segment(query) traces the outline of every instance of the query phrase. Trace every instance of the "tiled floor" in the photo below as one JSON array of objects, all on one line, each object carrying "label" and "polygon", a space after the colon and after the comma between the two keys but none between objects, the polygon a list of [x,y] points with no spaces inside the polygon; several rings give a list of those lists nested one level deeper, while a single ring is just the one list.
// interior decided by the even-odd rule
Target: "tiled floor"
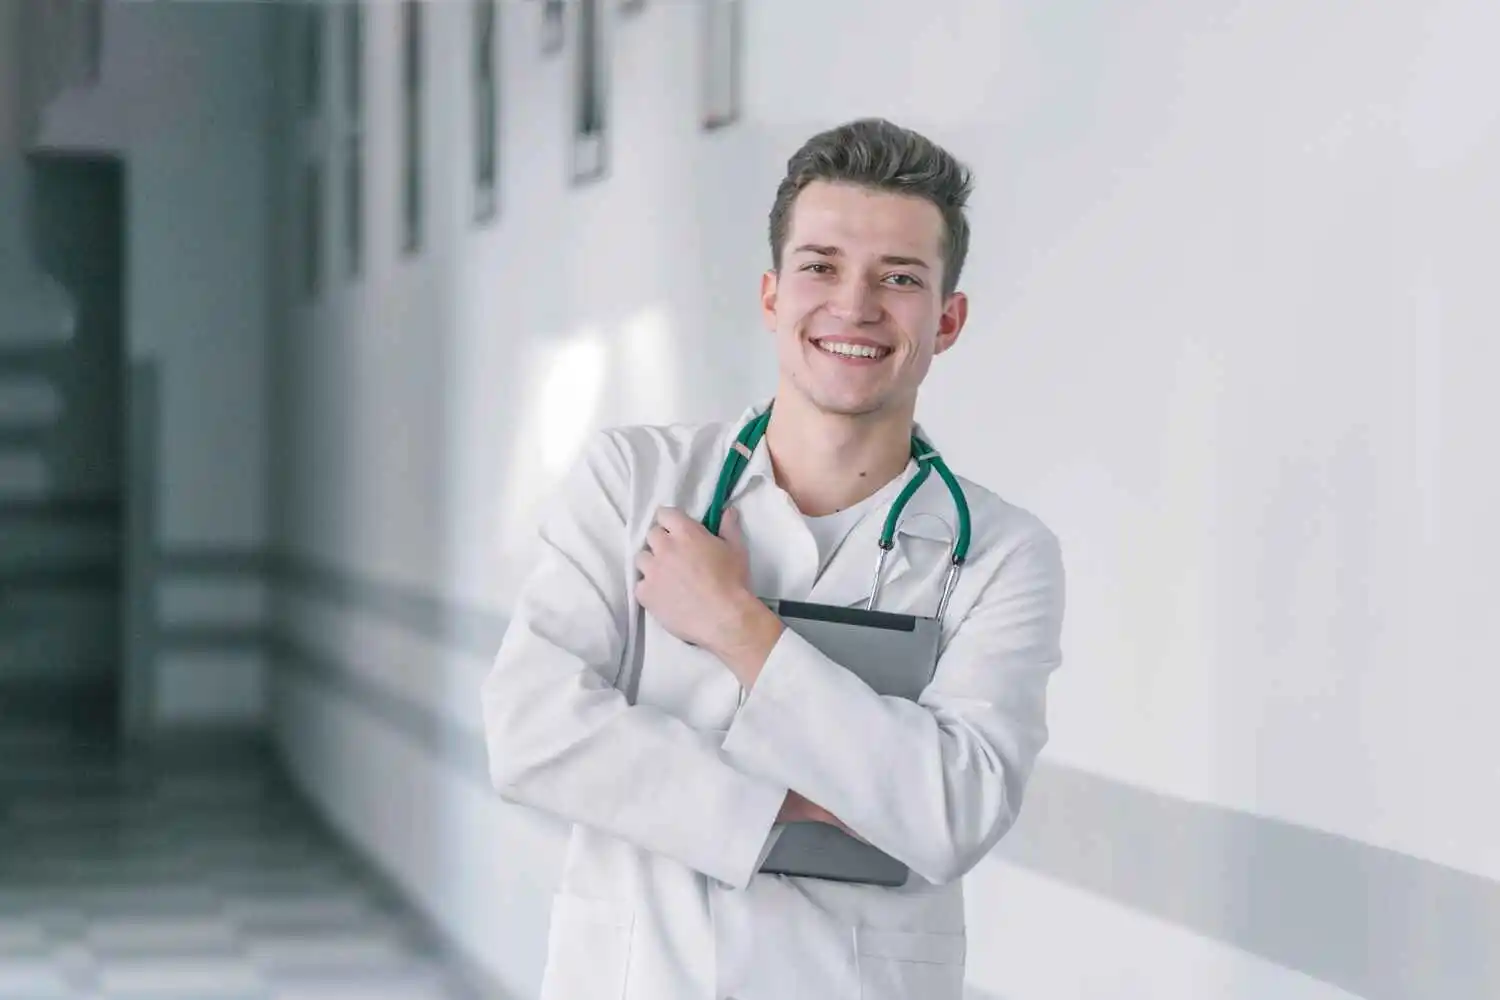
[{"label": "tiled floor", "polygon": [[220,742],[129,756],[54,726],[19,729],[12,721],[0,733],[0,1000],[168,1000],[474,1000],[479,997],[424,925],[386,884],[343,848],[283,779],[263,749]]}]

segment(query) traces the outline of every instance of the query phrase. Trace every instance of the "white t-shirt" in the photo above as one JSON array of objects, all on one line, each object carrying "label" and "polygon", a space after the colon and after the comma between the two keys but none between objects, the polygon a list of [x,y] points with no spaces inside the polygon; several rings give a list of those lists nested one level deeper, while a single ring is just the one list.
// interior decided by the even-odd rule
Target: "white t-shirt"
[{"label": "white t-shirt", "polygon": [[827,515],[815,516],[804,515],[804,519],[817,542],[819,557],[819,577],[842,542],[853,528],[874,508],[881,508],[874,514],[883,517],[890,500],[894,498],[895,487],[900,484],[900,476],[868,497],[847,508]]}]

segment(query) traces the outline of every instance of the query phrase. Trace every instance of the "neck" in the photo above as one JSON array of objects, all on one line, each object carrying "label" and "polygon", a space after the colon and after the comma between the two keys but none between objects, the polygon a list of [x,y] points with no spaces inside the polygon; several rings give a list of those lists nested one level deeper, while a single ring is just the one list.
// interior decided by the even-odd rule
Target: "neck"
[{"label": "neck", "polygon": [[825,413],[793,393],[779,393],[765,436],[777,482],[792,498],[801,513],[814,517],[838,512],[870,496],[902,473],[909,461],[913,414],[909,407],[892,412],[853,416]]}]

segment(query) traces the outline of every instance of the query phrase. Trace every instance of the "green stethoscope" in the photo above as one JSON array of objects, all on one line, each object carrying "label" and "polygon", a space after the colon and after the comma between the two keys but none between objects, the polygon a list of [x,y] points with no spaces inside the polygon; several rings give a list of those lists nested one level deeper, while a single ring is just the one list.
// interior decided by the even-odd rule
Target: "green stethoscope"
[{"label": "green stethoscope", "polygon": [[[951,563],[935,618],[941,621],[966,557],[970,541],[970,512],[961,486],[936,451],[914,434],[911,439],[911,456],[919,465],[919,470],[892,503],[878,543],[879,549],[871,593],[866,603],[866,610],[874,610],[881,586],[883,572],[901,516],[908,502],[935,468],[952,496],[958,519],[958,529],[951,553]],[[731,447],[722,467],[712,502],[701,523],[710,531],[718,536],[723,515],[735,485],[769,425],[772,408],[768,405],[765,411],[746,424]]]}]

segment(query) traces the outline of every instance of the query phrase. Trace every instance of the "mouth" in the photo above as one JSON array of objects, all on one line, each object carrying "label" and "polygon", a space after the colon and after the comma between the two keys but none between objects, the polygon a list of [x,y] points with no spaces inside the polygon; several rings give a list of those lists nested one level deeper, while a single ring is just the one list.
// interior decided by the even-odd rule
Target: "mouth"
[{"label": "mouth", "polygon": [[891,348],[875,345],[850,343],[829,338],[828,340],[812,340],[813,344],[820,352],[846,362],[861,364],[873,364],[883,360],[893,352]]}]

